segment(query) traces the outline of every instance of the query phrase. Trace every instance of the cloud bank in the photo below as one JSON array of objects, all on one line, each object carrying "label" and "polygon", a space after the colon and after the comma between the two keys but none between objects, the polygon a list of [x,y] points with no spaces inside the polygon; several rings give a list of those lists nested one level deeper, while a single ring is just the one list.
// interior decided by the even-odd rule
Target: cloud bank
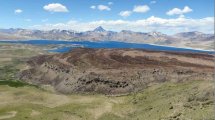
[{"label": "cloud bank", "polygon": [[180,32],[191,31],[198,31],[208,33],[213,33],[214,31],[214,26],[213,28],[214,22],[214,17],[208,17],[200,19],[196,19],[181,17],[173,19],[167,19],[151,16],[150,18],[132,21],[120,20],[103,20],[87,22],[71,21],[64,23],[50,24],[36,25],[29,27],[32,29],[40,29],[44,30],[57,29],[62,29],[80,31],[86,31],[91,30],[99,26],[103,26],[105,29],[110,30],[117,31],[126,30],[130,30],[140,32],[160,31],[167,34],[172,34]]}]

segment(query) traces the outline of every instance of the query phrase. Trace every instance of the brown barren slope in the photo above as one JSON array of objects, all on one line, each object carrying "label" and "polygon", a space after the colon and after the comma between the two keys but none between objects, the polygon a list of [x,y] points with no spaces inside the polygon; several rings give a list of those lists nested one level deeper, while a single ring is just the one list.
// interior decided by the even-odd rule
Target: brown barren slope
[{"label": "brown barren slope", "polygon": [[78,48],[67,53],[51,55],[45,55],[32,58],[28,62],[30,68],[21,72],[19,78],[27,82],[39,85],[44,84],[50,85],[54,87],[56,91],[63,93],[101,93],[110,95],[113,94],[125,94],[142,90],[151,84],[156,83],[168,81],[175,82],[180,82],[192,80],[213,80],[213,70],[214,66],[213,59],[213,55],[208,54],[196,53],[186,53],[174,52],[154,51],[145,50],[129,49],[98,49]]}]

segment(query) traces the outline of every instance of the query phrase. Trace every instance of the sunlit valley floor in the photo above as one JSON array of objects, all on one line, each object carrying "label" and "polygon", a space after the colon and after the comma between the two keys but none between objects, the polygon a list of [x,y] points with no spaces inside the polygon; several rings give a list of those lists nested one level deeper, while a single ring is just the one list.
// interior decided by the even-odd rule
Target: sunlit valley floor
[{"label": "sunlit valley floor", "polygon": [[214,93],[213,95],[214,84],[212,80],[198,80],[179,82],[167,82],[152,84],[150,85],[142,91],[132,93],[122,96],[112,96],[100,94],[63,94],[53,91],[51,87],[47,86],[37,86],[22,82],[17,80],[17,73],[27,67],[25,63],[28,58],[43,54],[50,54],[43,50],[45,46],[20,45],[10,44],[0,44],[0,120],[67,120],[177,120],[214,120]]}]

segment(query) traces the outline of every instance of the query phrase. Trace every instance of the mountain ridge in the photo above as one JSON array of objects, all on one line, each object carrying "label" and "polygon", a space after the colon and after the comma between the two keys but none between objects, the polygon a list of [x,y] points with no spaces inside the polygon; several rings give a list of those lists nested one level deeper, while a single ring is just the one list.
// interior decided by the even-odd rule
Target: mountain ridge
[{"label": "mountain ridge", "polygon": [[119,32],[105,30],[102,26],[100,26],[91,31],[79,32],[71,30],[65,30],[55,29],[46,31],[42,30],[34,30],[18,28],[16,29],[12,28],[8,29],[0,29],[0,40],[30,40],[34,39],[35,40],[39,40],[43,39],[48,40],[52,39],[57,40],[64,40],[79,41],[83,40],[96,41],[100,41],[107,40],[124,42],[141,43],[153,44],[180,47],[187,47],[203,49],[210,50],[208,49],[213,49],[213,46],[214,34],[207,34],[200,32],[196,31],[186,32],[177,33],[173,35],[170,35],[164,34],[160,32],[154,31],[146,33],[147,32],[136,32],[128,30],[123,30]]}]

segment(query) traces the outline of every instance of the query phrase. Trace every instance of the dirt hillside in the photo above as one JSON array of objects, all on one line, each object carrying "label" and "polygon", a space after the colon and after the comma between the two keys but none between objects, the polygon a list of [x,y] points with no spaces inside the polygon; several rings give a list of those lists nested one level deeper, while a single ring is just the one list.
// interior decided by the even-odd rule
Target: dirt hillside
[{"label": "dirt hillside", "polygon": [[125,94],[137,91],[143,90],[148,86],[153,83],[158,83],[167,81],[176,82],[180,82],[194,80],[213,80],[213,71],[214,67],[213,56],[209,54],[195,53],[168,52],[162,51],[136,50],[138,49],[98,49],[78,48],[66,53],[51,55],[45,55],[32,58],[28,61],[29,69],[23,70],[20,74],[20,79],[25,81],[31,83],[39,85],[44,84],[52,85],[56,91],[67,94],[72,93],[99,93],[111,95],[121,94]]}]

